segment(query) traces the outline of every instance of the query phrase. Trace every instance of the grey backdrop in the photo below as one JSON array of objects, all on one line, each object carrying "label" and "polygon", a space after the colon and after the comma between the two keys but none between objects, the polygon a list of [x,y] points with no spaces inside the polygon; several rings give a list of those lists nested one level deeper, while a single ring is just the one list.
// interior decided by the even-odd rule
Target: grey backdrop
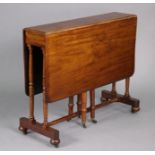
[{"label": "grey backdrop", "polygon": [[[155,104],[154,102],[155,92],[154,88],[155,84],[155,4],[0,4],[0,85],[0,150],[151,150],[155,150]],[[59,21],[92,15],[110,12],[114,12],[115,11],[137,14],[138,18],[136,54],[136,71],[131,82],[131,94],[141,100],[141,112],[134,114],[130,114],[130,107],[122,104],[115,104],[96,111],[96,118],[98,123],[94,125],[89,120],[89,114],[88,117],[88,129],[83,129],[80,125],[80,119],[74,119],[70,122],[64,122],[54,127],[60,130],[61,142],[59,149],[55,148],[49,144],[49,139],[35,133],[31,133],[26,136],[22,135],[17,129],[19,116],[28,116],[28,99],[24,92],[24,82],[22,40],[22,29],[29,26]],[[64,115],[67,111],[67,99],[49,105],[49,113],[51,119]],[[37,118],[42,121],[42,96],[38,95],[36,98],[35,111]],[[96,90],[96,102],[99,102],[100,92],[103,89],[109,89],[110,85]],[[123,93],[123,82],[118,82],[118,90]]]}]

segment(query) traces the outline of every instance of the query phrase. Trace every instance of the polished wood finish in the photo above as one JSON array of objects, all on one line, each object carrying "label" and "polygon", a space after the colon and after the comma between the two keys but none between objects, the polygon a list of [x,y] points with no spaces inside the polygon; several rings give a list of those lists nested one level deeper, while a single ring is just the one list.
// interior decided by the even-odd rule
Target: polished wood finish
[{"label": "polished wood finish", "polygon": [[[124,78],[132,75],[134,70],[134,51],[135,35],[136,17],[132,17],[121,22],[116,20],[115,22],[98,25],[91,26],[88,28],[84,28],[67,31],[55,34],[53,36],[49,36],[49,43],[47,53],[47,75],[48,79],[47,86],[47,98],[48,102],[51,102],[60,99],[64,98],[70,95],[73,95],[93,89],[112,82],[115,80],[120,80]],[[83,63],[77,63],[81,61]],[[57,93],[60,91],[61,89],[61,93]],[[113,76],[110,75],[113,73]]]},{"label": "polished wood finish", "polygon": [[81,100],[81,94],[78,94],[77,97],[77,106],[78,116],[80,119],[81,111],[81,103],[82,105]]},{"label": "polished wood finish", "polygon": [[[74,96],[70,96],[69,98],[68,111],[69,109],[68,114],[71,115],[74,111],[73,112],[74,108]],[[68,119],[68,121],[70,120],[72,119]]]},{"label": "polished wood finish", "polygon": [[[103,93],[102,94],[101,101],[107,100],[111,101],[109,100],[115,99],[115,102],[118,102],[126,104],[131,106],[131,110],[134,114],[134,112],[138,112],[140,109],[140,102],[139,100],[129,96],[127,92],[127,95],[125,92],[125,95],[117,94],[119,93],[114,94],[110,91],[105,90],[101,92]],[[128,80],[126,81],[127,87],[126,89],[128,93],[128,86],[129,78],[125,80]]]},{"label": "polished wood finish", "polygon": [[116,88],[116,82],[113,82],[112,85],[112,93],[115,95],[117,93]]},{"label": "polished wood finish", "polygon": [[81,95],[81,118],[83,127],[86,128],[86,110],[87,106],[86,108],[87,102],[87,92],[83,92]]},{"label": "polished wood finish", "polygon": [[34,93],[33,78],[33,53],[31,45],[28,45],[29,51],[29,117],[31,121],[34,121]]},{"label": "polished wood finish", "polygon": [[[32,44],[35,46],[46,46],[45,56],[46,62],[46,69],[45,74],[46,78],[45,82],[46,88],[46,101],[51,102],[71,96],[111,83],[128,77],[132,75],[134,71],[134,56],[136,28],[136,23],[137,19],[135,15],[124,14],[120,13],[111,13],[111,14],[95,16],[87,18],[82,19],[74,20],[67,22],[59,23],[27,28],[24,30],[25,40],[25,44]],[[61,93],[58,92],[61,90]],[[38,84],[39,86],[39,79]]]},{"label": "polished wood finish", "polygon": [[[117,12],[113,12],[111,13],[103,14],[92,16],[75,19],[70,20],[61,22],[45,24],[44,25],[32,26],[34,27],[25,28],[25,30],[30,32],[32,32],[28,34],[33,36],[29,36],[31,40],[30,41],[36,44],[44,44],[44,39],[41,37],[45,34],[47,34],[48,35],[57,33],[67,31],[74,29],[85,28],[93,25],[105,23],[114,22],[117,20],[121,20],[130,18],[131,17],[135,17],[136,15],[121,13]],[[37,33],[37,37],[36,35],[33,35]],[[39,33],[39,37],[38,35]]]},{"label": "polished wood finish", "polygon": [[60,143],[59,135],[59,131],[50,127],[46,128],[46,131],[43,126],[43,125],[37,122],[33,123],[30,120],[30,119],[23,117],[21,118],[20,119],[20,123],[19,130],[23,132],[25,134],[27,134],[27,130],[29,129],[41,134],[45,136],[50,138],[51,139],[50,142],[56,146]]},{"label": "polished wood finish", "polygon": [[43,76],[42,81],[43,85],[42,83],[43,87],[43,108],[44,122],[44,128],[47,128],[48,120],[48,104],[46,100],[46,92],[45,79],[46,81],[45,74],[45,68],[46,70],[45,66],[46,68],[45,64],[45,60],[46,62],[45,57],[45,51],[44,47],[42,47],[43,59],[43,74],[42,78]]},{"label": "polished wood finish", "polygon": [[128,97],[129,97],[129,90],[130,78],[126,78],[125,81],[125,96]]},{"label": "polished wood finish", "polygon": [[[29,118],[20,118],[20,125],[19,129],[26,134],[28,129],[31,129],[36,132],[51,138],[51,143],[57,146],[60,142],[59,137],[59,133],[54,129],[49,127],[51,126],[64,121],[70,120],[76,116],[80,116],[83,127],[86,127],[86,112],[90,112],[91,121],[95,123],[95,110],[102,107],[115,102],[123,102],[132,106],[132,111],[135,112],[139,110],[139,100],[130,97],[129,92],[129,79],[134,73],[135,46],[136,30],[137,17],[134,15],[119,13],[111,13],[107,14],[77,19],[68,21],[25,28],[23,32],[24,48],[24,58],[25,80],[25,92],[30,98]],[[68,111],[68,115],[52,121],[48,121],[48,104],[58,100],[66,98],[69,97]],[[43,123],[38,123],[34,118],[34,95],[38,94],[43,92],[43,114],[44,118]],[[102,91],[102,103],[95,105],[95,88],[109,84],[112,83],[112,91]],[[116,89],[116,82],[126,78],[125,95],[118,95]],[[77,105],[77,111],[73,112],[74,102],[73,97],[78,94]],[[90,107],[87,109],[87,91],[90,91]]]},{"label": "polished wood finish", "polygon": [[90,90],[90,116],[93,123],[94,123],[98,122],[95,120],[95,90],[93,89],[94,90]]}]

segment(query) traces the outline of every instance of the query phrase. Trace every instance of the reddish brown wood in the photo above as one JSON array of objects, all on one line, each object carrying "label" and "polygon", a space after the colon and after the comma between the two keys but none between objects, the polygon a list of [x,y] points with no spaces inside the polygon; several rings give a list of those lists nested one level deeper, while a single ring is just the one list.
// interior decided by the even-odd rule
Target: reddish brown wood
[{"label": "reddish brown wood", "polygon": [[29,117],[32,122],[34,121],[34,92],[33,77],[33,53],[31,45],[28,45],[29,53]]},{"label": "reddish brown wood", "polygon": [[81,97],[81,103],[82,101],[81,107],[82,105],[81,114],[82,125],[85,129],[86,127],[86,110],[87,112],[86,108],[87,110],[86,104],[87,106],[87,92],[82,92]]},{"label": "reddish brown wood", "polygon": [[43,76],[42,84],[43,82],[42,86],[43,84],[43,108],[44,122],[44,126],[43,124],[44,128],[47,128],[48,120],[48,104],[46,100],[46,89],[45,82],[46,78],[45,75],[46,77],[45,72],[45,68],[46,70],[45,66],[46,68],[45,63],[45,50],[42,46],[43,60],[43,73],[42,78]]},{"label": "reddish brown wood", "polygon": [[21,131],[25,134],[29,128],[30,129],[33,130],[33,131],[43,135],[50,138],[52,143],[53,144],[57,146],[60,142],[59,135],[59,131],[50,127],[49,127],[45,129],[43,125],[37,122],[33,123],[30,121],[30,119],[23,117],[21,118],[20,119],[19,125],[20,123],[19,130]]},{"label": "reddish brown wood", "polygon": [[[69,96],[73,96],[80,93],[111,83],[114,81],[120,80],[128,77],[132,75],[134,71],[134,65],[136,25],[136,21],[137,19],[135,15],[124,14],[120,13],[111,13],[106,15],[102,15],[79,19],[61,23],[51,24],[28,28],[24,29],[25,39],[25,43],[30,44],[37,46],[46,46],[46,57],[45,55],[46,63],[45,79],[46,91],[46,101],[49,103]],[[40,81],[38,80],[38,86]]]},{"label": "reddish brown wood", "polygon": [[[27,28],[24,29],[29,32],[31,33],[29,34],[34,34],[33,36],[29,36],[31,37],[29,38],[36,37],[33,41],[37,43],[39,42],[40,44],[42,43],[43,45],[44,41],[42,35],[46,34],[48,35],[71,30],[74,29],[78,29],[82,27],[87,27],[91,26],[95,24],[100,24],[110,22],[115,22],[115,20],[120,20],[128,18],[135,17],[135,15],[122,13],[117,12],[113,12],[111,13],[103,14],[92,16],[75,19],[55,23],[51,23],[42,25],[35,26]],[[40,37],[37,38],[35,34],[39,34]],[[36,41],[34,40],[37,39]]]},{"label": "reddish brown wood", "polygon": [[101,100],[107,99],[112,100],[110,99],[115,99],[115,102],[119,102],[129,105],[131,105],[131,111],[134,112],[138,112],[140,110],[140,106],[139,105],[140,101],[137,99],[127,96],[119,94],[118,94],[115,96],[113,96],[112,92],[104,90],[103,92],[102,90],[102,96]]},{"label": "reddish brown wood", "polygon": [[[72,115],[74,111],[73,112],[74,104],[74,96],[70,96],[69,98],[68,111],[69,109],[68,114],[71,115]],[[70,120],[72,119],[68,119],[68,121]]]},{"label": "reddish brown wood", "polygon": [[126,78],[125,81],[125,96],[128,97],[130,96],[129,91],[130,78]]},{"label": "reddish brown wood", "polygon": [[113,82],[112,85],[112,92],[115,96],[117,94],[116,87],[116,82]]},{"label": "reddish brown wood", "polygon": [[[139,101],[130,97],[129,94],[129,82],[128,78],[134,73],[135,45],[137,17],[134,15],[118,13],[111,13],[109,14],[89,17],[63,22],[38,26],[28,28],[24,29],[24,47],[25,81],[25,86],[26,94],[30,96],[30,119],[22,118],[20,122],[22,124],[20,128],[25,134],[28,128],[31,128],[35,131],[44,135],[50,134],[59,136],[55,133],[55,129],[49,130],[49,126],[50,126],[74,117],[81,114],[82,123],[85,128],[86,126],[86,112],[91,110],[91,119],[95,118],[95,109],[96,109],[117,101],[126,103],[132,106],[132,111],[135,112],[139,110]],[[67,97],[76,95],[77,94],[81,94],[78,98],[78,111],[74,113],[71,99],[70,97],[69,111],[68,115],[48,123],[48,103],[50,103]],[[42,125],[34,121],[29,121],[34,119],[34,95],[43,92],[43,107],[44,121]],[[101,104],[95,105],[94,99],[95,99],[94,89],[101,86],[105,85],[113,83],[111,92],[102,92],[102,97],[108,99]],[[116,93],[115,82],[122,79],[126,79],[126,88],[125,95],[120,95]],[[86,92],[90,89],[91,104],[90,108],[86,108],[87,97]],[[51,143],[57,139],[55,143],[59,143],[58,137],[56,138],[53,136]]]},{"label": "reddish brown wood", "polygon": [[48,126],[52,126],[65,121],[71,120],[73,118],[78,116],[78,112],[73,112],[72,114],[68,114],[68,115],[62,117],[55,120],[53,120],[49,122],[48,121]]},{"label": "reddish brown wood", "polygon": [[78,116],[80,119],[81,111],[81,94],[78,94],[77,97],[77,106]]},{"label": "reddish brown wood", "polygon": [[94,123],[98,122],[95,120],[95,90],[93,89],[94,90],[90,90],[90,116],[93,123]]}]

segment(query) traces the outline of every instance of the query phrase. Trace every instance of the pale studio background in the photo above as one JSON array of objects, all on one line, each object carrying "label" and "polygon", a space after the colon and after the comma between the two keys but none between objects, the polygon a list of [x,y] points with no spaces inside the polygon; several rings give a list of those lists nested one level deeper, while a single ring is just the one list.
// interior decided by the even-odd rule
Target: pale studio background
[{"label": "pale studio background", "polygon": [[[154,103],[155,92],[154,88],[155,86],[155,4],[0,4],[0,87],[0,150],[155,150],[155,101]],[[64,122],[54,127],[60,130],[61,142],[60,147],[57,149],[50,145],[48,138],[35,133],[31,133],[26,136],[21,133],[17,130],[19,117],[28,115],[28,98],[24,92],[24,82],[22,40],[22,29],[25,27],[76,18],[104,13],[113,12],[115,11],[136,14],[138,15],[138,21],[136,53],[136,70],[131,82],[131,95],[141,100],[141,112],[134,114],[130,113],[130,107],[122,104],[114,104],[96,111],[97,124],[92,124],[89,120],[89,114],[88,116],[87,129],[83,129],[80,125],[80,119],[74,119],[70,122]],[[51,119],[64,115],[67,111],[67,99],[49,105],[49,111]],[[36,107],[35,112],[38,119],[42,121],[42,95],[37,95],[35,102]],[[106,88],[110,88],[110,85],[96,90],[96,102],[100,102],[100,91]],[[121,81],[118,85],[118,90],[123,93],[123,84]]]}]

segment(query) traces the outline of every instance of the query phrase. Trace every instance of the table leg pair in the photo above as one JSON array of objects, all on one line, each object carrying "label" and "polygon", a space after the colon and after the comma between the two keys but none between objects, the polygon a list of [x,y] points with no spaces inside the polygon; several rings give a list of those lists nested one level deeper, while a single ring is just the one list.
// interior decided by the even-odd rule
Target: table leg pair
[{"label": "table leg pair", "polygon": [[[78,116],[80,117],[81,115],[81,119],[83,127],[86,127],[86,112],[90,112],[90,115],[92,122],[96,123],[97,122],[95,119],[95,110],[102,107],[112,103],[116,103],[118,102],[129,105],[131,106],[131,110],[134,114],[134,112],[138,112],[140,109],[140,104],[139,106],[140,101],[137,99],[131,97],[129,91],[130,78],[126,78],[125,81],[125,91],[124,95],[118,94],[116,88],[116,82],[113,82],[112,85],[112,89],[111,91],[107,91],[107,90],[102,91],[101,98],[101,103],[95,105],[95,90],[90,90],[90,107],[88,108],[86,107],[87,99],[87,94],[88,93],[84,92],[78,95],[77,108]],[[69,96],[69,110],[68,114],[70,115],[73,114],[74,99],[72,95],[70,98]]]},{"label": "table leg pair", "polygon": [[112,83],[112,89],[111,91],[107,91],[107,90],[102,91],[102,95],[101,100],[103,103],[108,101],[112,103],[120,102],[121,103],[126,104],[131,106],[131,110],[134,114],[134,112],[138,112],[140,109],[140,101],[137,99],[130,96],[129,89],[130,79],[129,77],[125,79],[125,91],[124,95],[118,94],[116,88],[116,82]]},{"label": "table leg pair", "polygon": [[[19,130],[23,132],[25,134],[27,134],[27,130],[30,129],[33,131],[43,135],[50,138],[50,142],[57,147],[60,142],[59,135],[59,131],[53,128],[49,127],[50,126],[48,123],[48,103],[46,102],[45,93],[45,58],[43,55],[43,75],[42,79],[43,87],[43,108],[44,122],[42,123],[37,122],[34,116],[34,89],[33,66],[33,52],[32,45],[28,44],[29,54],[28,68],[29,74],[28,72],[29,78],[28,76],[29,81],[28,85],[29,91],[29,118],[24,117],[20,118],[19,123]],[[42,48],[42,52],[44,55],[44,48]]]},{"label": "table leg pair", "polygon": [[[93,123],[94,123],[98,122],[95,119],[95,90],[91,90],[89,91],[90,93],[90,106],[91,107],[87,108],[87,92],[82,92],[82,93],[77,95],[77,109],[78,117],[81,118],[82,124],[83,127],[86,128],[86,114],[89,110],[90,112],[90,116]],[[70,97],[69,98],[68,111],[68,115],[72,115],[74,113],[73,108],[74,110],[73,106],[74,108],[74,96],[72,96]],[[72,119],[71,118],[69,119],[68,120],[68,121]]]}]

